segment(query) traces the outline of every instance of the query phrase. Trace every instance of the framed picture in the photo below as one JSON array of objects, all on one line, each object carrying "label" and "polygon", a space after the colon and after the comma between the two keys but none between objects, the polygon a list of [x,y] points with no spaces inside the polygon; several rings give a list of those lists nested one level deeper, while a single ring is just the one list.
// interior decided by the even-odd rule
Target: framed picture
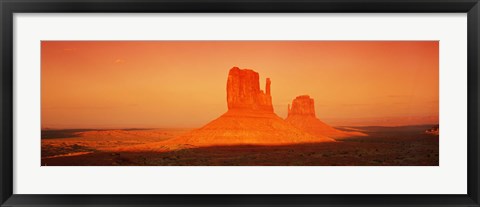
[{"label": "framed picture", "polygon": [[367,206],[371,205],[430,206],[479,206],[479,148],[478,135],[479,5],[477,0],[455,1],[446,0],[420,1],[283,1],[279,0],[241,1],[171,1],[157,0],[136,2],[127,0],[61,1],[40,0],[36,1],[1,1],[1,88],[1,206],[75,206],[211,206]]}]

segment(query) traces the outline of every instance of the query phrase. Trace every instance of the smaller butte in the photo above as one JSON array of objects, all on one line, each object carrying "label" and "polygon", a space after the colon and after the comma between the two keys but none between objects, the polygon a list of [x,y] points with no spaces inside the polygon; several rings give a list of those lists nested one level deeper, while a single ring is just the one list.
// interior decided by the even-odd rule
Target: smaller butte
[{"label": "smaller butte", "polygon": [[362,136],[368,136],[364,133],[360,132],[353,132],[342,131],[334,128],[326,124],[316,117],[314,102],[314,99],[307,95],[297,96],[292,102],[292,106],[288,105],[288,115],[285,121],[301,130],[316,136],[325,136],[335,138],[340,138]]}]

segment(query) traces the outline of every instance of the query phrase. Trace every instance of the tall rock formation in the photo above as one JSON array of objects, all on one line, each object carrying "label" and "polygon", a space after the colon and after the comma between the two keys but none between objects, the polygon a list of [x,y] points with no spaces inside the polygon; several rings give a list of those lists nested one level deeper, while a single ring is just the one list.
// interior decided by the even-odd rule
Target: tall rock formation
[{"label": "tall rock formation", "polygon": [[290,144],[297,143],[332,142],[336,141],[326,136],[315,136],[299,129],[291,125],[274,113],[270,88],[271,80],[267,78],[265,92],[260,90],[259,77],[258,73],[249,69],[240,69],[237,67],[233,67],[228,74],[226,91],[228,111],[216,119],[202,127],[170,141],[179,144],[199,146],[253,144],[268,145]]},{"label": "tall rock formation", "polygon": [[237,67],[233,67],[229,72],[227,83],[227,100],[228,110],[256,111],[267,112],[273,112],[272,99],[270,92],[270,86],[271,82],[269,78],[266,79],[266,93],[262,90],[260,90],[259,78],[259,74],[253,70],[247,69],[242,70]]},{"label": "tall rock formation", "polygon": [[359,132],[348,132],[339,130],[332,127],[326,124],[316,117],[315,109],[314,104],[314,100],[307,95],[297,96],[292,102],[292,106],[288,105],[288,115],[285,121],[300,129],[313,135],[320,136],[326,136],[336,138],[350,137],[359,136],[366,136],[366,134]]}]

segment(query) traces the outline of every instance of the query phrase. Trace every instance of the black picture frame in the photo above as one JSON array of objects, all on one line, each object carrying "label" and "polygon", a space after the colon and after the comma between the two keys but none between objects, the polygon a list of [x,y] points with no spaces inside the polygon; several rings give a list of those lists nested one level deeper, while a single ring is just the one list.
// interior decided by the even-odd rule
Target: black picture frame
[{"label": "black picture frame", "polygon": [[[338,0],[182,0],[86,0],[82,1],[54,0],[0,0],[1,20],[1,48],[0,55],[1,71],[0,75],[1,85],[0,95],[1,99],[1,141],[0,200],[1,206],[275,206],[434,206],[480,206],[479,195],[479,129],[478,125],[479,109],[478,95],[479,91],[479,22],[480,5],[478,0]],[[13,194],[13,110],[14,106],[13,97],[13,14],[18,13],[116,13],[116,12],[139,13],[149,13],[164,12],[171,13],[204,12],[223,13],[227,12],[238,13],[255,13],[259,12],[274,13],[286,12],[291,13],[322,12],[337,13],[467,13],[468,35],[468,175],[468,193],[463,195],[306,195],[147,195],[29,195]]]}]

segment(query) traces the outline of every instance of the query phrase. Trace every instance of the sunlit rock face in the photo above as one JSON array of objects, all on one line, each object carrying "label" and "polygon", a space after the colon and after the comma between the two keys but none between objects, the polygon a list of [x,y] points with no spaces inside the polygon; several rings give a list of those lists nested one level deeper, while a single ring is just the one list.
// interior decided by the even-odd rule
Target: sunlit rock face
[{"label": "sunlit rock face", "polygon": [[326,136],[313,135],[303,131],[291,125],[274,113],[270,86],[272,82],[267,77],[266,81],[265,92],[260,90],[259,77],[258,73],[249,69],[240,69],[237,67],[233,67],[228,74],[226,91],[228,111],[216,119],[202,127],[175,139],[171,142],[196,146],[227,145],[248,145],[252,144],[267,145],[277,145],[301,143],[330,142],[334,142],[335,140]]},{"label": "sunlit rock face", "polygon": [[291,105],[288,106],[288,115],[285,121],[301,130],[309,133],[316,136],[325,136],[334,138],[338,138],[360,136],[367,136],[364,133],[351,131],[351,132],[342,131],[334,128],[326,124],[316,117],[314,99],[307,95],[303,95],[297,97],[293,100]]},{"label": "sunlit rock face", "polygon": [[229,72],[227,82],[227,104],[229,110],[252,111],[273,112],[272,99],[270,92],[270,88],[271,82],[269,78],[266,79],[266,87],[265,89],[266,93],[262,90],[260,90],[259,78],[259,74],[253,70],[247,69],[240,69],[237,67],[233,67]]},{"label": "sunlit rock face", "polygon": [[295,98],[292,103],[291,108],[289,104],[288,111],[288,116],[302,115],[316,117],[314,103],[314,99],[311,98],[307,95],[303,95]]}]

